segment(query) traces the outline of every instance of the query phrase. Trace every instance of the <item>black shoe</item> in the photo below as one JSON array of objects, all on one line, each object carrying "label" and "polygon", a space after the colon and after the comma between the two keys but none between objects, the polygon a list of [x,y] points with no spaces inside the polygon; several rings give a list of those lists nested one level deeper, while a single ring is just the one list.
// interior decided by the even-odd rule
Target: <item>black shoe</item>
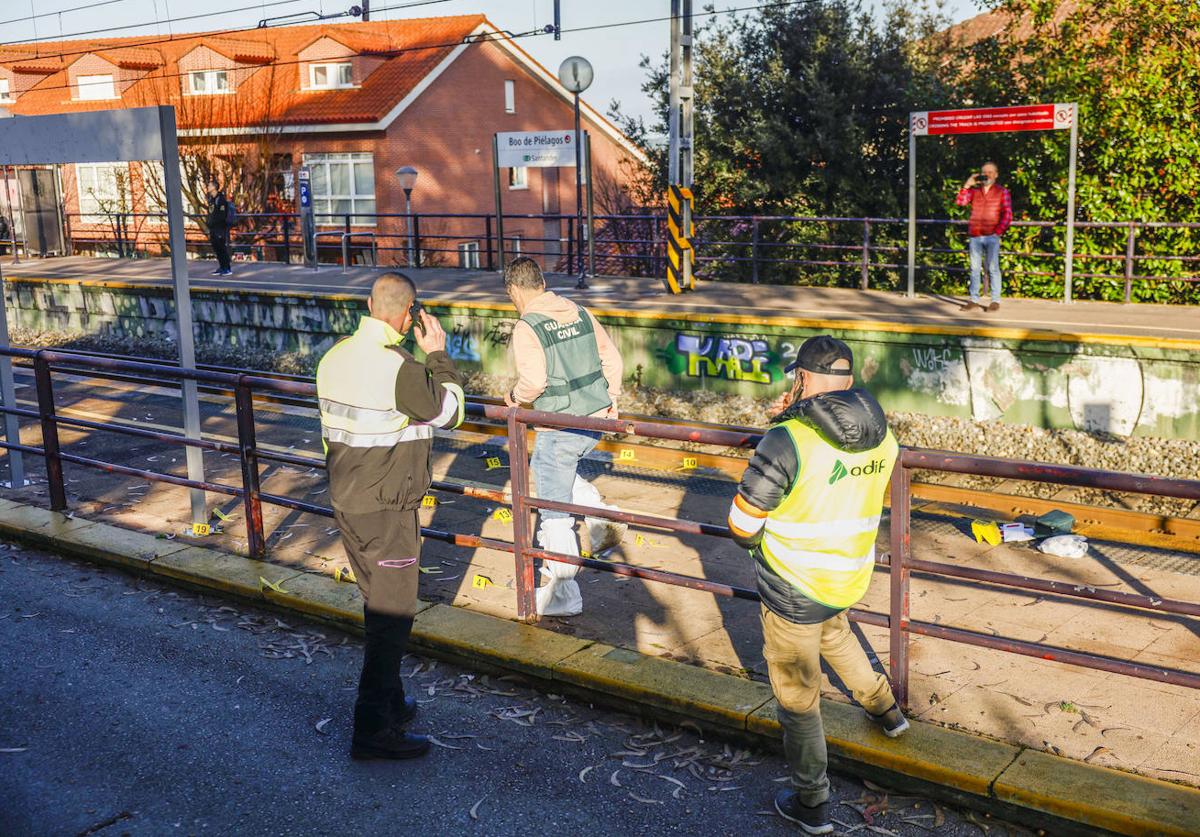
[{"label": "black shoe", "polygon": [[410,697],[403,697],[402,694],[395,697],[390,707],[393,726],[402,727],[412,721],[418,711],[418,706],[414,698]]},{"label": "black shoe", "polygon": [[897,704],[893,703],[891,707],[881,715],[875,715],[866,711],[867,716],[889,737],[896,738],[903,734],[909,727],[909,723]]},{"label": "black shoe", "polygon": [[834,829],[830,816],[828,802],[824,802],[814,807],[803,805],[799,800],[796,791],[789,789],[782,789],[775,796],[774,804],[777,811],[783,818],[799,825],[804,832],[815,835],[831,833]]},{"label": "black shoe", "polygon": [[392,726],[370,736],[355,736],[352,741],[351,757],[358,760],[369,759],[389,759],[398,760],[420,757],[430,750],[430,740],[425,736],[411,734]]}]

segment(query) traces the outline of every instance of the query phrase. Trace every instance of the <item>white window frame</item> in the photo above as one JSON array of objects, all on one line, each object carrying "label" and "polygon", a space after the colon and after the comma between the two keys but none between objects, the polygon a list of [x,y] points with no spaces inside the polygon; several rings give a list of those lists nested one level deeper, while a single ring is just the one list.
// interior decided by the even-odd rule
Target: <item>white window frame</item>
[{"label": "white window frame", "polygon": [[12,101],[11,90],[11,81],[7,78],[0,78],[0,102],[8,102]]},{"label": "white window frame", "polygon": [[[309,89],[316,90],[347,89],[355,87],[353,80],[353,62],[346,61],[344,62],[317,62],[308,64],[308,81]],[[324,69],[327,81],[319,84],[316,79],[318,69]],[[343,72],[348,78],[342,80]]]},{"label": "white window frame", "polygon": [[509,114],[516,114],[515,91],[515,80],[509,79],[504,80],[504,100],[505,112]]},{"label": "white window frame", "polygon": [[509,190],[526,190],[529,188],[528,179],[528,166],[521,166],[519,167],[511,167],[509,171]]},{"label": "white window frame", "polygon": [[459,267],[463,269],[480,269],[480,243],[476,240],[471,241],[463,241],[458,244],[459,262]]},{"label": "white window frame", "polygon": [[[187,75],[187,94],[195,96],[232,94],[234,92],[229,82],[229,72],[224,69],[212,69],[208,70],[191,71]],[[205,79],[205,89],[197,89],[196,82],[198,78]],[[226,86],[222,89],[218,86],[217,81],[218,77],[224,77]]]},{"label": "white window frame", "polygon": [[[77,192],[79,203],[79,221],[83,224],[102,224],[110,222],[110,216],[101,213],[100,200],[119,200],[120,196],[117,186],[117,173],[122,170],[128,175],[128,164],[119,162],[102,162],[100,163],[75,163]],[[101,180],[101,175],[107,175],[106,180]]]},{"label": "white window frame", "polygon": [[[95,74],[93,75],[81,75],[76,77],[76,99],[82,101],[95,101],[112,100],[118,98],[115,87],[115,80],[113,74]],[[108,95],[97,95],[94,91],[106,91]]]},{"label": "white window frame", "polygon": [[[357,203],[370,200],[374,205],[376,198],[374,183],[374,161],[372,152],[321,152],[303,154],[303,163],[311,171],[312,196],[315,220],[318,226],[342,226],[341,213],[331,212],[333,201],[349,200],[352,214],[358,211]],[[325,166],[324,181],[328,187],[333,183],[330,167],[336,165],[350,165],[348,174],[349,194],[317,193],[318,180],[316,169]],[[372,173],[372,190],[370,194],[357,194],[354,173],[354,164],[370,163]],[[371,213],[352,218],[352,226],[376,227],[375,214],[378,210],[376,204]],[[321,204],[325,204],[326,211],[322,211]]]}]

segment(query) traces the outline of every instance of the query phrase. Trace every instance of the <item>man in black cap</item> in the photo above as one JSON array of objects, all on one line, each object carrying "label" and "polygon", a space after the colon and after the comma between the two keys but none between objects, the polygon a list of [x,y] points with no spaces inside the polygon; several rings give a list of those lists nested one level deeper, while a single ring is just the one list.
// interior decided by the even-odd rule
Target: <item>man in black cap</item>
[{"label": "man in black cap", "polygon": [[909,728],[884,675],[875,671],[849,626],[846,611],[862,598],[871,582],[880,514],[899,448],[878,402],[865,390],[853,387],[853,354],[844,342],[824,335],[807,339],[786,371],[796,373],[792,390],[776,404],[780,408],[746,468],[729,513],[729,525],[734,541],[748,549],[755,562],[764,637],[764,653],[784,735],[785,754],[792,772],[792,787],[780,790],[774,802],[778,813],[811,834],[831,833],[826,745],[820,713],[821,657],[827,661],[876,725],[892,738]]}]

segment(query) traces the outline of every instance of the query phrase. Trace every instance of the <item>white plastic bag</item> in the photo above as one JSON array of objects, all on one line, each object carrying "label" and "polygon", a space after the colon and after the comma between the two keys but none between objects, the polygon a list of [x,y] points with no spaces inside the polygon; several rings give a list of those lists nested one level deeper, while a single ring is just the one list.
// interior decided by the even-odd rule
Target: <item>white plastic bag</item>
[{"label": "white plastic bag", "polygon": [[1085,537],[1077,535],[1057,535],[1044,540],[1037,546],[1041,552],[1059,557],[1070,558],[1081,558],[1086,556],[1088,551],[1088,543]]},{"label": "white plastic bag", "polygon": [[[604,551],[620,544],[628,529],[626,524],[595,517],[586,517],[585,521],[589,535],[589,549],[594,557]],[[617,510],[617,507],[605,503],[594,485],[576,474],[572,490],[572,503],[610,510]]]}]

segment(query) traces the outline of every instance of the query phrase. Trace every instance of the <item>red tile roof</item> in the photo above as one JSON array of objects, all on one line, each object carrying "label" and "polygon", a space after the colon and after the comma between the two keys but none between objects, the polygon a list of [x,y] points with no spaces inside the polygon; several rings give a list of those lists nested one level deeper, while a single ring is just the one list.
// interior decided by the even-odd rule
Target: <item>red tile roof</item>
[{"label": "red tile roof", "polygon": [[[36,47],[20,45],[0,47],[0,65],[9,69],[47,74],[9,107],[18,116],[165,104],[177,105],[180,128],[191,128],[375,122],[380,120],[468,36],[487,21],[483,15],[459,16],[343,24],[322,24],[224,32],[196,33],[164,38],[150,36],[39,43]],[[356,89],[301,91],[299,52],[326,36],[356,52],[384,59]],[[201,45],[244,65],[249,72],[232,97],[184,96],[178,61]],[[68,66],[88,54],[99,55],[117,66],[144,73],[124,91],[118,101],[73,101],[68,79]]]}]

